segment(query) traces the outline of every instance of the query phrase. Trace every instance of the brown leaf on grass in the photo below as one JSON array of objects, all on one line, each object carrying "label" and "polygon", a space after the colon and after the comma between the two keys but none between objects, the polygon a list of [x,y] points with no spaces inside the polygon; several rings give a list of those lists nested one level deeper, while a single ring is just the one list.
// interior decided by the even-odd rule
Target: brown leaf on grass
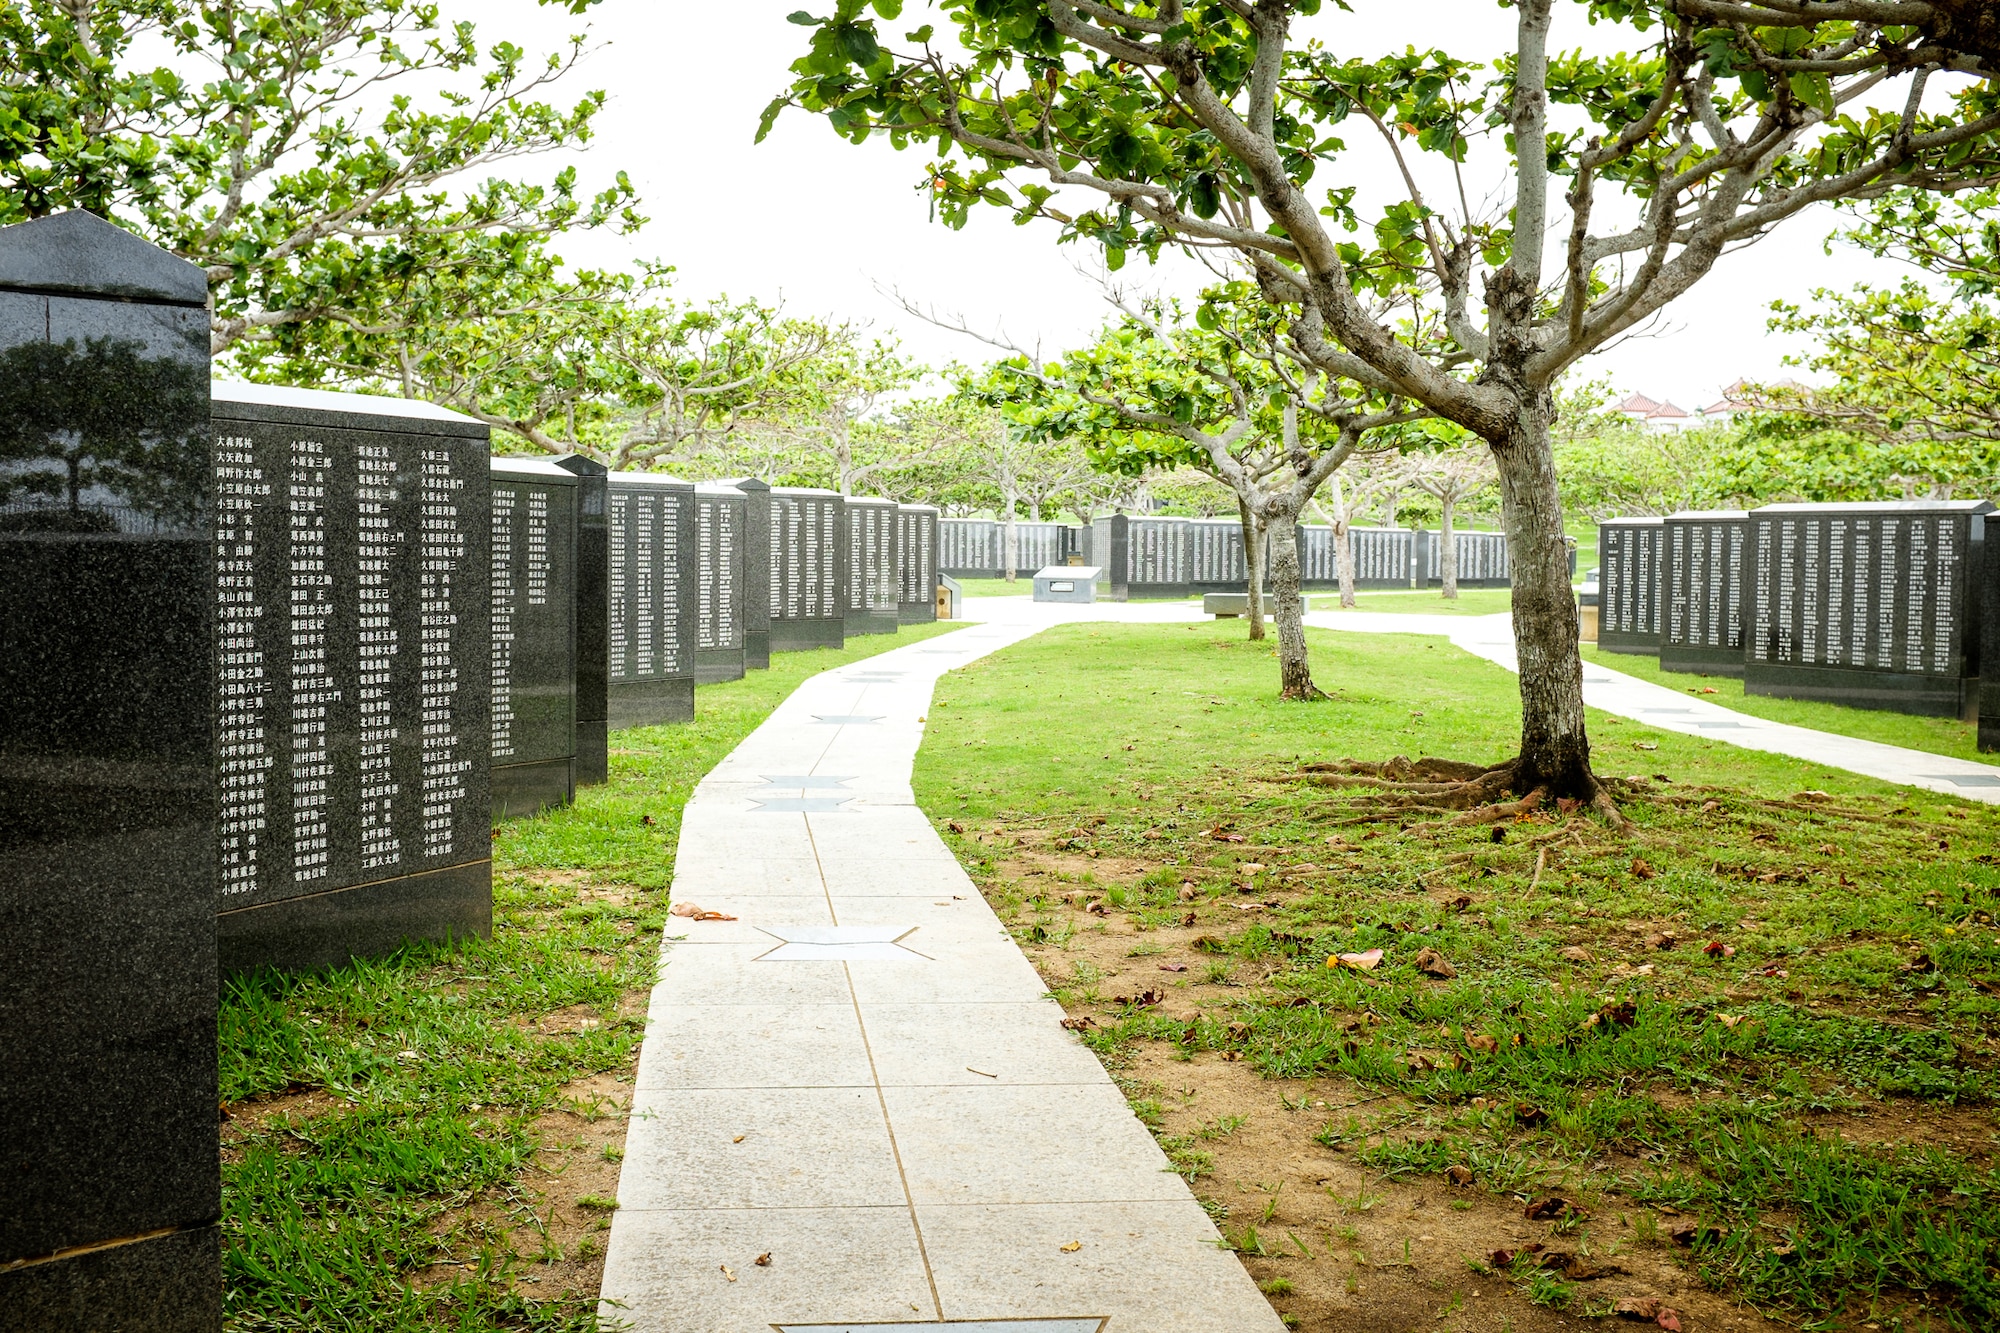
[{"label": "brown leaf on grass", "polygon": [[1678,940],[1676,936],[1669,931],[1649,936],[1646,942],[1649,948],[1661,951],[1669,951],[1677,947]]},{"label": "brown leaf on grass", "polygon": [[1180,902],[1191,902],[1196,898],[1197,894],[1193,884],[1184,882],[1179,888],[1177,897]]},{"label": "brown leaf on grass", "polygon": [[1255,874],[1260,873],[1266,870],[1267,866],[1263,863],[1251,862],[1242,864],[1237,868],[1247,874]]},{"label": "brown leaf on grass", "polygon": [[1936,971],[1936,965],[1928,953],[1920,953],[1901,967],[1903,971],[1913,973],[1930,973]]},{"label": "brown leaf on grass", "polygon": [[1559,814],[1567,815],[1575,811],[1582,804],[1578,799],[1566,797],[1559,797],[1556,802]]},{"label": "brown leaf on grass", "polygon": [[1656,1324],[1668,1333],[1682,1333],[1682,1325],[1679,1319],[1677,1311],[1671,1308],[1662,1308],[1655,1320]]},{"label": "brown leaf on grass", "polygon": [[1745,1015],[1735,1015],[1718,1012],[1715,1017],[1725,1028],[1733,1029],[1747,1022],[1754,1022]]},{"label": "brown leaf on grass", "polygon": [[1631,873],[1636,877],[1643,879],[1655,878],[1656,872],[1650,864],[1642,858],[1635,857],[1631,864]]},{"label": "brown leaf on grass", "polygon": [[1513,1109],[1516,1121],[1524,1126],[1531,1128],[1537,1127],[1547,1122],[1549,1116],[1546,1111],[1528,1102],[1517,1102]]},{"label": "brown leaf on grass", "polygon": [[1230,832],[1218,826],[1205,831],[1207,836],[1213,840],[1234,843],[1242,843],[1246,841],[1244,835]]},{"label": "brown leaf on grass", "polygon": [[756,1266],[767,1267],[771,1265],[772,1257],[770,1252],[764,1252],[756,1257],[753,1262]]},{"label": "brown leaf on grass", "polygon": [[1432,948],[1426,947],[1417,954],[1414,963],[1418,970],[1433,978],[1442,979],[1456,978],[1458,972],[1441,953]]},{"label": "brown leaf on grass", "polygon": [[1489,1261],[1493,1267],[1504,1270],[1512,1268],[1517,1258],[1538,1256],[1545,1248],[1540,1242],[1525,1245],[1517,1249],[1497,1249],[1489,1253]]},{"label": "brown leaf on grass", "polygon": [[1531,1220],[1542,1220],[1559,1218],[1567,1216],[1580,1219],[1589,1217],[1589,1211],[1573,1201],[1554,1195],[1550,1195],[1531,1201],[1524,1209],[1523,1216]]},{"label": "brown leaf on grass", "polygon": [[1094,1020],[1088,1016],[1073,1016],[1060,1019],[1060,1026],[1065,1029],[1077,1032],[1085,1031],[1094,1027]]},{"label": "brown leaf on grass", "polygon": [[1188,971],[1188,966],[1183,963],[1162,963],[1158,965],[1159,970],[1178,973]]},{"label": "brown leaf on grass", "polygon": [[963,835],[965,831],[964,826],[960,823],[956,821],[947,821],[947,827],[953,834]]},{"label": "brown leaf on grass", "polygon": [[1614,1314],[1623,1319],[1639,1322],[1656,1322],[1663,1308],[1662,1302],[1658,1298],[1648,1297],[1624,1298],[1617,1301],[1613,1310]]},{"label": "brown leaf on grass", "polygon": [[1489,1054],[1497,1052],[1499,1043],[1495,1038],[1484,1034],[1471,1034],[1466,1039],[1466,1044],[1469,1049],[1479,1053]]},{"label": "brown leaf on grass", "polygon": [[1736,952],[1735,948],[1718,940],[1711,940],[1703,946],[1703,953],[1711,957],[1720,958],[1729,958],[1734,956]]},{"label": "brown leaf on grass", "polygon": [[1720,1239],[1722,1234],[1718,1227],[1693,1221],[1688,1221],[1675,1226],[1666,1233],[1675,1244],[1690,1248],[1699,1243],[1710,1243]]},{"label": "brown leaf on grass", "polygon": [[1655,751],[1659,748],[1657,743],[1643,741],[1633,742],[1633,748],[1644,751]]},{"label": "brown leaf on grass", "polygon": [[1435,1071],[1436,1067],[1430,1059],[1420,1052],[1409,1057],[1406,1067],[1408,1072],[1413,1076]]},{"label": "brown leaf on grass", "polygon": [[720,912],[705,910],[690,902],[682,902],[673,904],[670,910],[672,915],[697,921],[736,921],[737,917]]},{"label": "brown leaf on grass", "polygon": [[1463,912],[1474,906],[1474,901],[1470,896],[1462,895],[1451,900],[1445,904],[1446,910],[1454,912]]},{"label": "brown leaf on grass", "polygon": [[1384,956],[1384,951],[1378,948],[1363,952],[1338,954],[1328,959],[1327,968],[1337,970],[1343,966],[1360,971],[1371,971],[1380,964]]},{"label": "brown leaf on grass", "polygon": [[1586,948],[1579,946],[1570,946],[1561,951],[1560,956],[1569,961],[1583,963],[1590,963],[1595,961],[1594,955]]},{"label": "brown leaf on grass", "polygon": [[1449,1167],[1445,1173],[1447,1179],[1452,1185],[1460,1187],[1468,1187],[1474,1182],[1474,1173],[1470,1168],[1461,1164]]},{"label": "brown leaf on grass", "polygon": [[1631,999],[1604,1004],[1591,1018],[1610,1025],[1628,1027],[1635,1025],[1637,1016],[1637,1004]]},{"label": "brown leaf on grass", "polygon": [[1185,926],[1191,926],[1196,923],[1197,917],[1194,912],[1188,912],[1183,915],[1181,923]]},{"label": "brown leaf on grass", "polygon": [[1208,935],[1203,935],[1195,938],[1191,943],[1191,947],[1198,952],[1213,953],[1217,954],[1226,952],[1227,947],[1224,941],[1214,936]]}]

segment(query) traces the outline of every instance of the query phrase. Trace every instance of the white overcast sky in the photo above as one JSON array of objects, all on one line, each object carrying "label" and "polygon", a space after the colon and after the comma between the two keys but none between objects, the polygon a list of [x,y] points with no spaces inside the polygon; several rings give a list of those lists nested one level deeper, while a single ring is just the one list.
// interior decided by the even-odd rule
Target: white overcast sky
[{"label": "white overcast sky", "polygon": [[[1079,247],[1057,246],[1052,222],[1018,228],[1000,210],[986,210],[959,232],[930,221],[921,183],[928,158],[920,148],[898,153],[884,140],[851,146],[813,117],[788,111],[763,145],[751,143],[760,111],[788,82],[787,66],[804,51],[808,33],[783,17],[801,5],[824,12],[826,0],[606,0],[581,18],[525,0],[454,0],[446,12],[476,19],[482,42],[503,37],[542,50],[587,26],[595,50],[559,88],[561,96],[601,87],[609,94],[596,141],[577,162],[586,181],[597,184],[622,167],[638,187],[651,222],[636,238],[566,237],[560,251],[573,263],[605,264],[645,255],[676,265],[682,295],[782,298],[792,311],[866,320],[930,362],[982,359],[984,347],[914,320],[879,292],[882,285],[1054,350],[1085,338],[1104,318],[1098,289],[1072,267],[1093,257]],[[1907,270],[1825,242],[1837,219],[1826,213],[1802,217],[1754,248],[1727,257],[1651,336],[1629,341],[1584,364],[1584,372],[1693,410],[1715,400],[1721,386],[1739,376],[1776,378],[1790,345],[1766,332],[1767,310],[1776,298],[1803,301],[1814,287],[1897,281]],[[1371,56],[1435,42],[1464,58],[1491,59],[1511,38],[1513,14],[1488,0],[1352,0],[1352,16],[1330,11],[1311,30],[1340,53]],[[1353,122],[1349,137],[1364,189],[1379,197],[1394,184],[1387,155]],[[1183,263],[1152,274],[1135,258],[1122,278],[1191,292],[1201,271]],[[1567,5],[1559,7],[1558,47],[1604,42]],[[923,21],[913,3],[892,27],[897,34]],[[553,164],[520,164],[531,175]]]}]

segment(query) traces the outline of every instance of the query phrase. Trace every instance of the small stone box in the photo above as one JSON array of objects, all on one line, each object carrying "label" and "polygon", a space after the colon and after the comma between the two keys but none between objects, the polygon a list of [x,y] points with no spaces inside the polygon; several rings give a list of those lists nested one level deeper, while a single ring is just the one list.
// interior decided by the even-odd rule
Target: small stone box
[{"label": "small stone box", "polygon": [[[1249,597],[1247,592],[1225,592],[1203,594],[1202,605],[1203,613],[1218,618],[1238,618],[1247,617],[1249,613]],[[1262,598],[1264,614],[1268,617],[1275,613],[1276,598],[1267,591]],[[1306,598],[1300,596],[1297,605],[1302,616],[1309,608]]]},{"label": "small stone box", "polygon": [[1051,565],[1040,569],[1033,577],[1033,601],[1038,602],[1069,603],[1094,603],[1096,580],[1101,576],[1099,567],[1085,566]]}]

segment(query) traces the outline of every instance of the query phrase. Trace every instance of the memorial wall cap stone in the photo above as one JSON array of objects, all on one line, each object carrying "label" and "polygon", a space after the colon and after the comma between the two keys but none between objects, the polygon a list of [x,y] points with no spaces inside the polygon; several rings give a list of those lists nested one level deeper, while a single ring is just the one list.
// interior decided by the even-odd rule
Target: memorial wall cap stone
[{"label": "memorial wall cap stone", "polygon": [[339,426],[362,429],[393,429],[397,422],[422,423],[424,433],[487,438],[491,428],[473,418],[421,400],[396,398],[243,382],[217,381],[211,387],[212,400],[229,406],[231,418],[320,427]]},{"label": "memorial wall cap stone", "polygon": [[0,287],[54,294],[61,293],[205,307],[209,292],[205,272],[90,212],[77,210],[0,228]]}]

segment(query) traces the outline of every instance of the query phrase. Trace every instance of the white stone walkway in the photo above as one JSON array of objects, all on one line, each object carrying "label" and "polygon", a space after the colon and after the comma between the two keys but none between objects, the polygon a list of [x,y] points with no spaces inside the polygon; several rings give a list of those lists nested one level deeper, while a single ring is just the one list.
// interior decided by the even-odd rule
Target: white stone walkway
[{"label": "white stone walkway", "polygon": [[[1600,660],[1584,662],[1584,694],[1587,705],[1661,729],[1716,739],[1746,748],[1775,753],[1892,782],[2000,805],[2000,767],[1760,719],[1605,667]],[[1308,625],[1352,632],[1432,634],[1446,636],[1456,646],[1512,671],[1518,669],[1509,615],[1465,616],[1338,611],[1308,613]]]},{"label": "white stone walkway", "polygon": [[604,1311],[643,1333],[738,1333],[960,1323],[1006,1333],[1278,1333],[1282,1325],[1091,1053],[1059,1025],[1061,1009],[914,803],[909,778],[936,677],[1063,619],[1189,619],[1186,608],[1075,608],[968,627],[811,678],[699,785],[684,814],[672,898],[736,916],[736,922],[672,922],[661,981],[653,993],[603,1282]]}]

